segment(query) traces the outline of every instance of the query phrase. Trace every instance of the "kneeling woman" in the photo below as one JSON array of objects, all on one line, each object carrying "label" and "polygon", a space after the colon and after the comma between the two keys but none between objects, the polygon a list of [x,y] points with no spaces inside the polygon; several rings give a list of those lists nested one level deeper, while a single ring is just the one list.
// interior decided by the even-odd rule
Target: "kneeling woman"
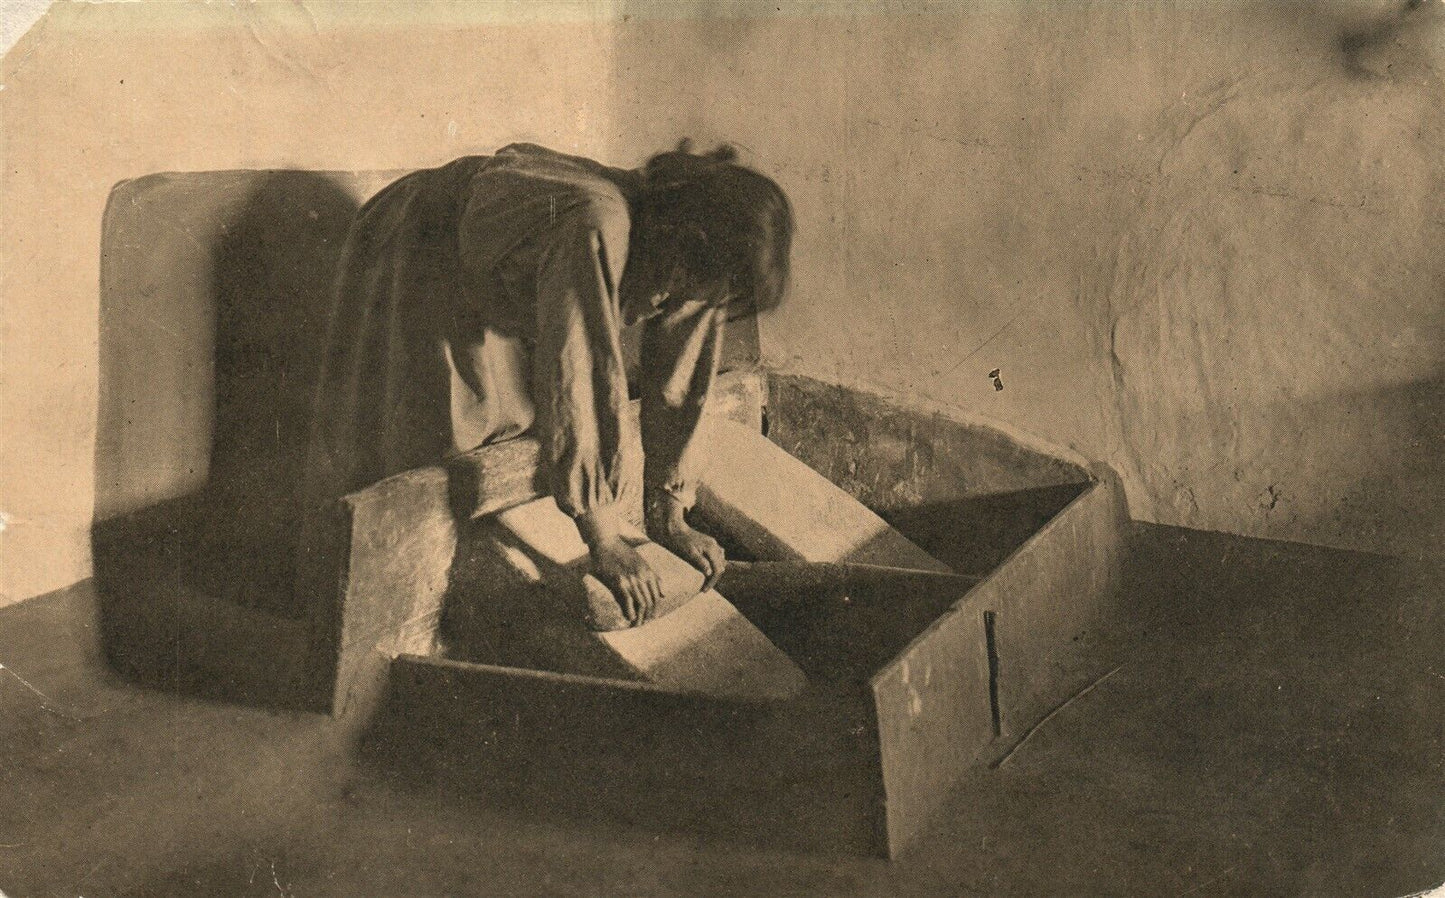
[{"label": "kneeling woman", "polygon": [[648,536],[698,567],[712,586],[726,562],[719,543],[687,524],[699,473],[698,422],[717,369],[727,317],[776,306],[787,278],[792,227],[790,205],[776,183],[736,163],[730,149],[692,155],[685,143],[633,172],[525,144],[408,175],[382,191],[360,210],[343,252],[310,449],[308,502],[328,500],[398,472],[535,430],[541,440],[557,505],[572,516],[591,553],[593,573],[612,590],[629,621],[645,621],[662,591],[656,574],[620,535],[621,511],[640,487],[628,463],[628,390],[620,340],[622,328],[641,322],[642,498]]}]

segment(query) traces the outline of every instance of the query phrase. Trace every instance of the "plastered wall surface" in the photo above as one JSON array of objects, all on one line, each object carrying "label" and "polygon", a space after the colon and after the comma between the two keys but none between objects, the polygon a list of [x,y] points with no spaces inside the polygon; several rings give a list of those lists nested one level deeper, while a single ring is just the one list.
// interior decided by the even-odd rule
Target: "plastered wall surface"
[{"label": "plastered wall surface", "polygon": [[[405,4],[333,5],[126,3],[92,5],[60,3],[5,56],[0,104],[3,174],[0,178],[0,464],[0,508],[8,518],[0,543],[0,604],[68,585],[90,574],[89,530],[96,497],[96,437],[99,378],[98,292],[100,231],[107,197],[116,182],[156,172],[267,168],[382,170],[432,165],[524,138],[594,156],[606,156],[612,36],[581,7],[514,8],[509,14],[534,20],[509,26],[493,4],[437,4],[412,10],[428,27],[397,22]],[[180,339],[189,321],[150,321],[162,350],[168,327]],[[160,445],[193,444],[191,435],[157,433]],[[158,377],[154,390],[189,392]],[[160,371],[181,370],[161,359]]]},{"label": "plastered wall surface", "polygon": [[1125,477],[1132,515],[1148,521],[1409,555],[1437,554],[1445,544],[1445,253],[1445,4],[1390,2],[1299,4],[1241,3],[1004,3],[830,7],[829,15],[729,18],[653,17],[621,32],[617,110],[623,132],[653,143],[677,133],[739,141],[786,183],[799,212],[798,272],[792,301],[763,324],[764,358],[783,369],[928,401],[1109,463]]},{"label": "plastered wall surface", "polygon": [[791,193],[800,219],[792,300],[762,323],[766,362],[788,371],[911,398],[1112,464],[1125,477],[1132,513],[1144,520],[1405,554],[1428,554],[1445,543],[1442,432],[1445,180],[1442,146],[1442,4],[1281,5],[1260,3],[866,4],[59,4],[5,57],[0,106],[0,512],[0,603],[62,587],[90,573],[88,530],[96,507],[99,234],[106,198],[116,182],[160,171],[287,167],[347,171],[422,167],[524,138],[627,165],[682,136],[732,139]]}]

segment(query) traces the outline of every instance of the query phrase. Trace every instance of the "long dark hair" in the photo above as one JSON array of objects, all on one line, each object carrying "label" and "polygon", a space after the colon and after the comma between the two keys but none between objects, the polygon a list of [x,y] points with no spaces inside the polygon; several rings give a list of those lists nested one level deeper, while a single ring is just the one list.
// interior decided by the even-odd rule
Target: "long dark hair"
[{"label": "long dark hair", "polygon": [[653,156],[643,169],[644,185],[639,208],[646,238],[657,242],[656,249],[682,267],[697,284],[725,284],[729,298],[729,312],[732,317],[776,307],[781,301],[789,278],[793,217],[788,198],[773,180],[736,162],[736,150],[725,144],[708,153],[693,154],[689,140],[682,140],[676,149]]}]

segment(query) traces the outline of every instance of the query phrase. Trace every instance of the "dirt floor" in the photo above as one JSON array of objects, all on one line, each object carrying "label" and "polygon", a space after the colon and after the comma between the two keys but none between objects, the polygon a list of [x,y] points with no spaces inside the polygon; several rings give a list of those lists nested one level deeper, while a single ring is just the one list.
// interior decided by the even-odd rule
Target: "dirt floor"
[{"label": "dirt floor", "polygon": [[86,585],[0,610],[0,889],[6,896],[217,895],[347,896],[458,895],[1196,895],[1402,896],[1438,886],[1445,873],[1445,571],[1381,557],[1161,528],[1142,528],[1129,588],[1144,613],[1123,666],[1044,723],[999,767],[970,774],[931,833],[898,861],[785,851],[658,832],[643,819],[609,821],[526,818],[427,781],[363,767],[345,737],[326,718],[215,703],[131,686],[105,671],[94,645],[94,596]]}]

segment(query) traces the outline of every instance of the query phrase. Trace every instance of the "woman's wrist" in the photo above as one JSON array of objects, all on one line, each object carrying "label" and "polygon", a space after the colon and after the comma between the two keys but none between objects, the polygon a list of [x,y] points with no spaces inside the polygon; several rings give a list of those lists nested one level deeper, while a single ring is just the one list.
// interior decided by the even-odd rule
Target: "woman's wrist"
[{"label": "woman's wrist", "polygon": [[615,504],[591,508],[574,518],[580,537],[590,548],[620,539],[621,535],[620,521]]},{"label": "woman's wrist", "polygon": [[688,508],[677,496],[666,490],[653,488],[646,491],[645,502],[645,523],[649,533],[675,533],[688,527],[685,516]]}]

